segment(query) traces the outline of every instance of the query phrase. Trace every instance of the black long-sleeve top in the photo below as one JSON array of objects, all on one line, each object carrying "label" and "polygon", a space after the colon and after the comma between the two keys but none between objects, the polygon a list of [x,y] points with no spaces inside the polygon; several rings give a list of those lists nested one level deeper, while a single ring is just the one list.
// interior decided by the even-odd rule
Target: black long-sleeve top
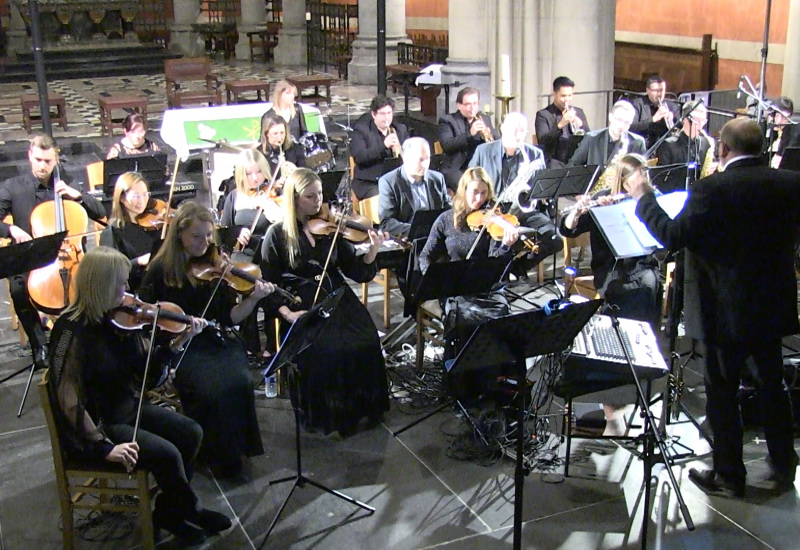
[{"label": "black long-sleeve top", "polygon": [[[30,222],[31,214],[36,206],[44,202],[53,200],[54,194],[52,183],[52,174],[47,186],[41,184],[31,171],[27,173],[7,180],[0,187],[0,220],[10,213],[13,217],[14,225],[31,235],[31,226]],[[79,202],[92,220],[99,220],[106,216],[105,208],[100,202],[87,194],[83,194]],[[9,224],[0,221],[0,238],[10,238]],[[79,187],[68,179],[67,174],[62,174],[62,179],[71,187],[80,191]],[[66,201],[71,199],[64,197]],[[78,228],[82,231],[85,228]]]},{"label": "black long-sleeve top", "polygon": [[[421,271],[425,273],[430,265],[441,258],[447,257],[449,261],[465,260],[468,253],[474,242],[478,237],[478,233],[471,230],[467,227],[455,228],[453,218],[453,210],[447,210],[438,217],[432,227],[427,241],[420,255],[419,262]],[[500,242],[492,240],[488,234],[483,232],[471,258],[497,257],[511,253],[511,250]]]}]

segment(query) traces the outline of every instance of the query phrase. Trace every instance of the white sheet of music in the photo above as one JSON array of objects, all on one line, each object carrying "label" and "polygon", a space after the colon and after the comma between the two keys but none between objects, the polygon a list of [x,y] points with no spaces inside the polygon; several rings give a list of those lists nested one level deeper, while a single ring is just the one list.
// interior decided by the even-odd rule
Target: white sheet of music
[{"label": "white sheet of music", "polygon": [[[652,235],[638,218],[635,213],[636,201],[628,200],[615,205],[596,207],[590,210],[591,214],[617,259],[644,256],[664,247]],[[688,196],[688,192],[682,191],[659,196],[657,202],[673,220],[682,209]]]}]

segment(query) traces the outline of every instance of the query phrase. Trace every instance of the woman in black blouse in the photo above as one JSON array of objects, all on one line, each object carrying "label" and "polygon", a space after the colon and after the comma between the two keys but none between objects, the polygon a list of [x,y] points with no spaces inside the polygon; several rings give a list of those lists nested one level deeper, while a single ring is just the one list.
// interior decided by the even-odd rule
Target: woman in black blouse
[{"label": "woman in black blouse", "polygon": [[270,177],[277,171],[276,186],[279,195],[286,178],[296,167],[306,167],[305,152],[303,146],[294,140],[288,130],[288,126],[285,120],[279,116],[268,112],[261,118],[261,142],[258,149],[266,158],[269,163]]},{"label": "woman in black blouse", "polygon": [[[90,250],[81,261],[75,280],[76,298],[55,323],[52,333],[50,351],[50,392],[58,406],[54,409],[67,452],[79,458],[102,460],[118,463],[130,473],[137,466],[151,470],[161,491],[155,502],[154,521],[157,536],[159,528],[166,529],[188,544],[197,544],[205,540],[205,532],[217,533],[230,527],[231,521],[222,514],[201,508],[190,483],[203,432],[196,422],[171,410],[152,405],[144,400],[137,440],[132,442],[138,404],[135,392],[143,375],[147,357],[148,343],[140,330],[126,331],[117,328],[110,321],[110,312],[121,304],[126,290],[130,262],[118,251],[102,246]],[[208,324],[204,319],[193,318],[191,324],[167,344],[156,346],[150,364],[151,381],[164,378],[177,349],[185,345]]]},{"label": "woman in black blouse", "polygon": [[100,235],[100,244],[111,247],[123,253],[132,263],[129,285],[132,292],[137,291],[146,270],[154,242],[159,239],[161,226],[140,224],[139,217],[155,207],[155,202],[151,197],[146,183],[139,173],[127,171],[119,176],[115,185],[112,201],[112,211],[108,226]]},{"label": "woman in black blouse", "polygon": [[260,455],[264,452],[256,415],[253,389],[245,347],[240,339],[229,336],[226,329],[239,324],[251,314],[256,304],[275,289],[271,283],[256,282],[253,291],[238,303],[236,293],[223,282],[215,292],[216,283],[197,280],[190,275],[191,265],[196,264],[207,265],[214,262],[218,254],[214,245],[214,223],[211,211],[192,201],[187,201],[180,206],[170,223],[164,243],[149,266],[140,290],[141,298],[149,302],[166,301],[178,304],[186,313],[214,320],[223,327],[223,332],[207,330],[194,338],[183,354],[175,378],[175,386],[179,393],[185,414],[198,422],[205,432],[201,455],[215,475],[226,477],[236,476],[241,471],[243,457]]},{"label": "woman in black blouse", "polygon": [[384,362],[376,327],[369,313],[346,283],[345,276],[357,282],[369,282],[376,274],[375,256],[384,240],[384,234],[369,230],[369,251],[359,256],[353,244],[338,236],[327,271],[322,272],[333,243],[333,235],[314,235],[309,228],[309,220],[320,212],[322,205],[322,185],[317,175],[309,169],[299,168],[287,178],[283,200],[284,220],[270,227],[262,247],[262,270],[265,278],[291,291],[302,299],[302,304],[297,306],[274,302],[273,311],[282,320],[284,331],[312,306],[321,281],[320,300],[335,289],[343,289],[343,296],[310,348],[298,356],[299,388],[290,388],[293,406],[301,408],[301,421],[304,427],[328,433],[338,430],[341,435],[353,434],[362,419],[372,426],[381,420],[388,407],[388,393]]},{"label": "woman in black blouse", "polygon": [[271,96],[272,106],[265,114],[274,115],[280,117],[286,122],[289,133],[294,141],[299,141],[300,137],[308,131],[306,125],[303,111],[301,105],[295,101],[298,96],[297,88],[292,84],[285,80],[281,80],[276,83]]},{"label": "woman in black blouse", "polygon": [[106,159],[134,157],[140,155],[151,155],[160,151],[160,148],[154,143],[146,138],[145,119],[143,115],[139,113],[131,113],[123,120],[123,128],[124,136],[114,143],[109,149],[107,153]]}]

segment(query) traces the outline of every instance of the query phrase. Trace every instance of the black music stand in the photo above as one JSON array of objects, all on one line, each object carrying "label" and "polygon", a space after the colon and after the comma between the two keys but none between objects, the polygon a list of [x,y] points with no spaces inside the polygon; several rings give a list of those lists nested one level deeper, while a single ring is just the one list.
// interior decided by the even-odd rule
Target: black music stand
[{"label": "black music stand", "polygon": [[296,488],[309,484],[321,490],[368,511],[368,515],[373,515],[375,509],[351,497],[306,477],[303,473],[301,458],[300,415],[302,408],[299,389],[301,374],[295,365],[295,359],[309,347],[324,329],[326,321],[337,306],[343,294],[343,288],[334,291],[318,304],[295,321],[287,333],[278,351],[273,357],[265,372],[266,377],[272,376],[284,367],[288,367],[288,383],[297,390],[298,402],[294,408],[297,470],[295,475],[270,481],[269,486],[293,480],[293,485],[276,514],[259,548],[263,547]]},{"label": "black music stand", "polygon": [[599,165],[588,165],[544,170],[538,171],[530,181],[530,191],[526,192],[528,201],[535,199],[556,199],[561,196],[568,196],[585,194],[591,186],[600,167]]},{"label": "black music stand", "polygon": [[158,152],[151,155],[141,155],[132,157],[108,159],[103,161],[103,191],[106,196],[112,197],[118,176],[127,172],[139,172],[148,185],[150,192],[157,191],[165,185],[167,160],[166,153]]},{"label": "black music stand", "polygon": [[[497,319],[490,320],[477,327],[454,361],[450,372],[474,370],[493,365],[514,364],[516,387],[521,391],[526,391],[527,368],[525,360],[529,357],[559,354],[571,346],[575,338],[602,304],[603,300],[592,300],[578,304],[566,302],[549,313],[545,310],[530,311]],[[524,444],[525,398],[517,400],[516,423],[517,427],[513,543],[514,550],[521,550],[521,538],[524,477],[529,473],[524,464]]]},{"label": "black music stand", "polygon": [[[23,243],[15,244],[0,248],[0,279],[4,279],[12,276],[25,274],[32,270],[40,268],[53,263],[58,256],[62,244],[68,232],[64,231],[53,235],[37,238]],[[22,399],[19,407],[17,417],[21,416],[37,364],[33,360],[30,365],[24,367],[0,380],[0,384],[5,382],[29,369],[29,375]],[[19,330],[24,330],[21,326]]]},{"label": "black music stand", "polygon": [[[459,261],[436,263],[431,264],[414,291],[406,298],[404,315],[415,316],[421,304],[428,300],[473,295],[488,292],[501,278],[507,266],[506,260],[501,258],[490,258],[477,261],[463,260]],[[440,411],[455,403],[460,407],[468,421],[472,423],[471,417],[467,414],[462,404],[456,399],[450,399],[421,418],[414,421],[393,433],[394,437],[419,424]],[[417,317],[417,323],[421,322]]]}]

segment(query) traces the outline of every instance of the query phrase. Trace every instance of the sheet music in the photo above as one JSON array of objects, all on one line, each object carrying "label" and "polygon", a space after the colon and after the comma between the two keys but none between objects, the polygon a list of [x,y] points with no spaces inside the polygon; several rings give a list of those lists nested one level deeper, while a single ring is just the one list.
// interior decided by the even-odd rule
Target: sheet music
[{"label": "sheet music", "polygon": [[[615,205],[596,207],[590,210],[591,214],[617,259],[636,257],[649,254],[663,247],[635,214],[636,201],[628,200]],[[667,194],[657,197],[657,202],[673,220],[682,209],[688,196],[686,191]]]}]

